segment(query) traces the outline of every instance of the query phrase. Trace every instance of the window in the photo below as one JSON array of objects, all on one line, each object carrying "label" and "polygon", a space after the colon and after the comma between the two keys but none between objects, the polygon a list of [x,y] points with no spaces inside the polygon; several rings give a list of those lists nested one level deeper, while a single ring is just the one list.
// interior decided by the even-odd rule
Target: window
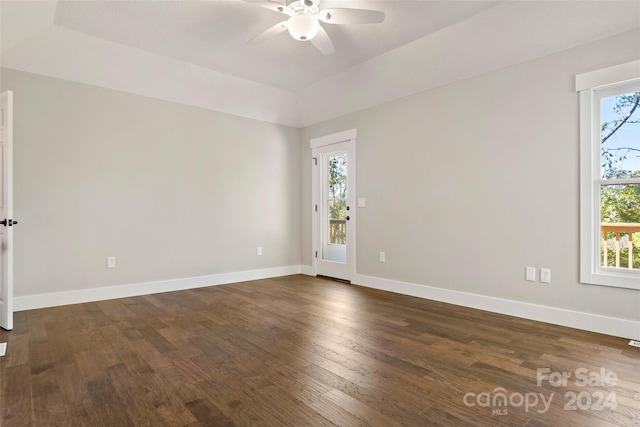
[{"label": "window", "polygon": [[328,201],[327,205],[329,222],[328,233],[329,231],[328,244],[346,244],[346,220],[348,207],[347,204],[347,153],[338,153],[340,154],[330,155],[328,159]]},{"label": "window", "polygon": [[625,64],[576,76],[576,88],[580,93],[581,209],[580,281],[584,283],[640,289],[640,60]]}]

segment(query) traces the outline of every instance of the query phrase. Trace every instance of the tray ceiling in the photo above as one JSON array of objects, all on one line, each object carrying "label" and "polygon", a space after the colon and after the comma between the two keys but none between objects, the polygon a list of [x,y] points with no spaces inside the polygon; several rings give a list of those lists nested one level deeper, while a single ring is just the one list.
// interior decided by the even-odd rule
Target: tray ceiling
[{"label": "tray ceiling", "polygon": [[238,0],[178,1],[22,1],[0,0],[0,65],[4,67],[206,108],[246,117],[300,127],[460,80],[640,28],[640,1],[418,1],[322,0],[323,8],[365,8],[385,11],[386,19],[382,24],[358,25],[324,25],[336,47],[336,52],[325,57],[308,42],[295,41],[285,32],[257,46],[248,45],[247,41],[284,18],[278,13]]}]

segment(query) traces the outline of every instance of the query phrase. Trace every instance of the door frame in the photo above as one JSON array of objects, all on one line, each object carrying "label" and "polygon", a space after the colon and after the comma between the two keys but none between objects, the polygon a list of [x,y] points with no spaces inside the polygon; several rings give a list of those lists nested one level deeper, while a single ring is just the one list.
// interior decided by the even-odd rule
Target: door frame
[{"label": "door frame", "polygon": [[349,209],[349,224],[347,228],[347,278],[341,278],[351,282],[354,278],[356,273],[356,223],[357,217],[356,210],[356,148],[357,130],[356,128],[312,139],[309,144],[312,151],[312,204],[311,208],[312,216],[312,269],[314,275],[318,276],[318,257],[322,253],[321,228],[321,222],[322,218],[320,210],[321,202],[321,191],[320,156],[332,145],[346,143],[348,156],[348,186],[347,197]]}]

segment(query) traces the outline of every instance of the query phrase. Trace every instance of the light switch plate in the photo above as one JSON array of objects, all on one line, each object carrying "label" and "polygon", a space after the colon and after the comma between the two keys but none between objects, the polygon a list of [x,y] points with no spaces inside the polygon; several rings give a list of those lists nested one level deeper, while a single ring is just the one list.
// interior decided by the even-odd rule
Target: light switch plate
[{"label": "light switch plate", "polygon": [[364,198],[358,198],[357,202],[358,206],[358,207],[363,208],[361,207],[366,207],[366,199]]},{"label": "light switch plate", "polygon": [[545,283],[550,283],[551,281],[551,274],[550,269],[545,268],[541,268],[540,271],[540,282]]},{"label": "light switch plate", "polygon": [[535,282],[536,278],[536,268],[534,267],[526,267],[525,280]]}]

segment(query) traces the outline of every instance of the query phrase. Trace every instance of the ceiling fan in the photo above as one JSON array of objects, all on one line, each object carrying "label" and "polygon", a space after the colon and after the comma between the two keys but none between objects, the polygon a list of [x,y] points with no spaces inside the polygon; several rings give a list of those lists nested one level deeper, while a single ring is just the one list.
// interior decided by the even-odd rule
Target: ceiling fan
[{"label": "ceiling fan", "polygon": [[250,40],[249,44],[256,45],[287,30],[294,39],[302,41],[310,41],[322,54],[329,55],[335,51],[333,43],[320,23],[333,24],[363,24],[384,22],[385,13],[381,11],[362,9],[339,8],[327,9],[320,9],[320,0],[285,0],[281,3],[268,0],[242,0],[244,1],[289,16],[287,20],[278,23]]}]

